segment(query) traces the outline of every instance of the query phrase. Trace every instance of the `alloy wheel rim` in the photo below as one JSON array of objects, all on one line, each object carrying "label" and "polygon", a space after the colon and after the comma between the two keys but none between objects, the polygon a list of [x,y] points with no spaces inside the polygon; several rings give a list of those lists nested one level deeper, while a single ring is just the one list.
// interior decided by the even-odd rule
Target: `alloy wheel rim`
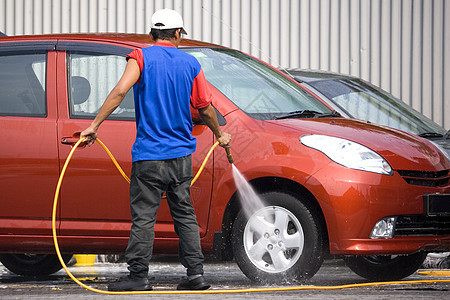
[{"label": "alloy wheel rim", "polygon": [[269,206],[258,210],[250,216],[244,230],[243,239],[245,251],[249,259],[256,267],[265,272],[273,273],[277,273],[285,271],[292,267],[299,259],[303,251],[304,243],[304,235],[302,227],[297,217],[288,210],[282,207],[276,206]]}]

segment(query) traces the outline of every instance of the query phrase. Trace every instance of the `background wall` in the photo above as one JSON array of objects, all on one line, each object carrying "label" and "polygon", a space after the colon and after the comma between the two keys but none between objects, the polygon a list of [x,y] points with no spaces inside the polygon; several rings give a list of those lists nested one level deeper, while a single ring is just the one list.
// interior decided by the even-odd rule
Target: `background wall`
[{"label": "background wall", "polygon": [[277,67],[295,67],[326,70],[358,76],[390,92],[447,129],[450,129],[450,100],[450,69],[450,0],[207,0],[15,0],[0,0],[0,31],[10,35],[82,32],[126,32],[149,33],[151,14],[156,10],[165,7],[179,11],[183,16],[188,37],[235,48],[251,54]]}]

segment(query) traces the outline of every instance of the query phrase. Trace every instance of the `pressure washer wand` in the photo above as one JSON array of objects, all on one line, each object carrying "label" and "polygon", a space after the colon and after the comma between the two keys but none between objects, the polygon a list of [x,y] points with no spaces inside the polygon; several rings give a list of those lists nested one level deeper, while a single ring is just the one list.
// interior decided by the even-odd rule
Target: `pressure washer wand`
[{"label": "pressure washer wand", "polygon": [[225,149],[229,163],[232,164],[234,163],[234,161],[230,151],[230,148],[225,148]]}]

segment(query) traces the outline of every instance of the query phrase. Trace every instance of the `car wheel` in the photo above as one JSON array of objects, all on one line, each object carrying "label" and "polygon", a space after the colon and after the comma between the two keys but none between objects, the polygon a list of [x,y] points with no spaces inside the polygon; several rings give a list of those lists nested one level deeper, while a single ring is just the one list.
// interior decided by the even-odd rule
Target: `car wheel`
[{"label": "car wheel", "polygon": [[381,280],[386,281],[399,280],[412,274],[421,267],[427,255],[424,251],[409,255],[385,255],[363,256],[346,256],[344,259],[347,266],[354,272],[360,276],[370,280],[374,280],[378,281]]},{"label": "car wheel", "polygon": [[232,245],[235,259],[239,267],[246,276],[254,281],[262,283],[275,283],[296,281],[311,278],[319,269],[323,262],[323,234],[319,219],[314,217],[313,212],[298,199],[288,194],[277,192],[270,192],[260,195],[266,206],[247,216],[242,209],[236,219],[233,226]]},{"label": "car wheel", "polygon": [[[3,265],[12,272],[19,275],[30,276],[47,275],[52,274],[60,270],[62,266],[57,256],[58,255],[44,254],[0,254],[0,260]],[[67,263],[71,259],[72,255],[62,255],[64,262]]]}]

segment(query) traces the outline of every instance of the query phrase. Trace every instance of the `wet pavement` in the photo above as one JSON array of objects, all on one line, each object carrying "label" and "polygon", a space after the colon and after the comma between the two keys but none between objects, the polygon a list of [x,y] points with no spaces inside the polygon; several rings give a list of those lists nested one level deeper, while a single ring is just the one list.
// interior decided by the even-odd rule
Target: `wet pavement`
[{"label": "wet pavement", "polygon": [[[307,289],[303,290],[255,292],[206,294],[174,294],[132,295],[107,296],[89,291],[79,286],[71,280],[64,270],[50,276],[38,277],[23,277],[12,274],[0,264],[0,299],[99,299],[105,297],[116,299],[130,298],[135,299],[194,299],[248,299],[252,298],[265,299],[370,299],[449,299],[450,282],[440,283],[409,283],[377,286],[357,287],[342,289]],[[327,260],[317,274],[305,283],[280,286],[262,286],[254,283],[245,277],[234,262],[218,262],[212,259],[208,259],[205,263],[205,277],[213,285],[209,291],[220,290],[283,288],[289,288],[313,286],[338,286],[369,282],[350,271],[344,264],[342,260]],[[127,274],[126,264],[98,263],[91,266],[73,266],[69,269],[77,278],[90,287],[106,290],[108,284],[117,280]],[[181,278],[185,275],[185,270],[174,258],[164,257],[158,257],[151,263],[151,281],[155,291],[173,291]],[[417,272],[403,281],[420,280],[450,280],[450,276],[437,275],[439,276],[421,275]]]}]

